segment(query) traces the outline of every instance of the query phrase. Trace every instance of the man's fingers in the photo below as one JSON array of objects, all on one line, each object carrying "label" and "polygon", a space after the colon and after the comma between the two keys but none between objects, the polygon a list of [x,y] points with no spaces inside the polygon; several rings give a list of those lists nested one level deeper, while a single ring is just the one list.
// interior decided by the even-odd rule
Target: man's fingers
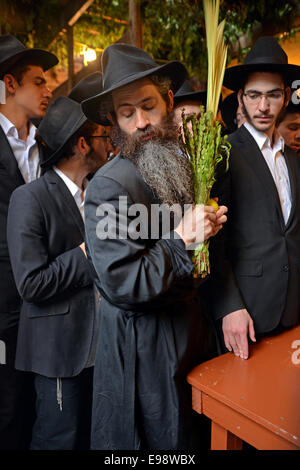
[{"label": "man's fingers", "polygon": [[233,333],[229,332],[228,333],[229,343],[231,346],[235,355],[239,356],[239,348],[236,340],[236,336]]},{"label": "man's fingers", "polygon": [[255,333],[254,324],[252,318],[249,322],[249,335],[250,339],[254,342],[256,342]]},{"label": "man's fingers", "polygon": [[232,347],[231,347],[228,335],[224,332],[224,342],[227,349],[231,352],[232,352]]},{"label": "man's fingers", "polygon": [[211,213],[215,213],[215,211],[213,207],[208,205],[200,206],[202,205],[198,205],[195,207],[199,208],[197,207],[201,207],[203,208],[204,206],[204,212]]},{"label": "man's fingers", "polygon": [[227,221],[227,217],[226,215],[222,215],[222,216],[217,218],[216,223],[218,224],[222,224],[226,222]]},{"label": "man's fingers", "polygon": [[219,216],[224,214],[228,212],[228,208],[225,206],[219,206],[219,207],[216,213],[217,217],[219,217]]},{"label": "man's fingers", "polygon": [[239,353],[240,357],[244,359],[248,359],[249,352],[248,339],[247,335],[247,331],[244,332],[239,334],[238,345],[239,349]]}]

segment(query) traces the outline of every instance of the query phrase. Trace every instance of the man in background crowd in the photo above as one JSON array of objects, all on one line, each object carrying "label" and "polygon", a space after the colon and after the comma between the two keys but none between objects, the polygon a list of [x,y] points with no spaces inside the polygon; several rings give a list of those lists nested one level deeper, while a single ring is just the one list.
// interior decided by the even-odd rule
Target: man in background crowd
[{"label": "man in background crowd", "polygon": [[11,197],[8,216],[8,243],[13,271],[17,287],[23,301],[21,308],[16,357],[16,369],[33,373],[36,393],[36,418],[32,432],[31,450],[58,450],[89,449],[93,370],[98,330],[98,298],[95,294],[89,266],[85,256],[84,231],[84,202],[85,190],[88,184],[87,176],[94,173],[106,163],[109,149],[106,143],[109,137],[105,127],[87,120],[81,110],[80,104],[66,97],[60,97],[51,104],[46,115],[39,126],[39,134],[44,146],[44,159],[40,165],[48,170],[35,182],[18,188]]},{"label": "man in background crowd", "polygon": [[279,118],[277,127],[279,132],[282,136],[285,142],[285,144],[291,148],[300,156],[300,98],[297,97],[295,98],[299,101],[295,103],[291,100],[281,116]]},{"label": "man in background crowd", "polygon": [[185,80],[183,84],[178,91],[174,94],[174,120],[176,124],[180,127],[182,126],[182,112],[183,110],[186,117],[196,113],[197,118],[199,118],[200,112],[200,105],[206,107],[207,91],[195,91],[193,87],[189,81]]},{"label": "man in background crowd", "polygon": [[44,72],[58,63],[56,56],[46,51],[38,49],[28,49],[12,35],[1,35],[0,40],[0,79],[4,82],[5,92],[5,102],[0,104],[0,248],[0,271],[1,275],[0,292],[0,339],[5,346],[5,355],[4,360],[0,365],[0,449],[17,449],[26,446],[29,432],[27,428],[22,431],[24,412],[30,408],[26,399],[27,395],[27,384],[30,390],[30,383],[26,384],[24,374],[14,369],[16,344],[21,300],[16,287],[9,259],[6,230],[8,208],[10,197],[15,188],[36,179],[40,173],[40,152],[35,139],[36,128],[29,120],[43,118],[45,114],[52,95],[47,85]]},{"label": "man in background crowd", "polygon": [[229,134],[233,132],[239,128],[246,120],[240,105],[239,104],[237,94],[236,92],[229,94],[222,102],[220,106],[221,116],[224,123],[226,127],[223,132],[225,134]]}]

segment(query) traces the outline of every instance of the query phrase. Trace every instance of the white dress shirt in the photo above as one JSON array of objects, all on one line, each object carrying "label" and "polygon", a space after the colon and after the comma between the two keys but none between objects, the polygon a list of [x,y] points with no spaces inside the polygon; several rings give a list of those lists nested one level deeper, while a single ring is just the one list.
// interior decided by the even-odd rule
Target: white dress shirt
[{"label": "white dress shirt", "polygon": [[77,206],[80,212],[83,219],[84,221],[84,201],[86,189],[88,182],[87,178],[86,180],[85,178],[83,182],[84,190],[83,190],[72,181],[65,173],[60,170],[55,166],[53,166],[53,170],[59,175],[66,185],[74,198]]},{"label": "white dress shirt", "polygon": [[26,183],[33,181],[40,176],[39,153],[37,144],[35,138],[36,128],[31,122],[30,124],[29,133],[26,141],[19,138],[18,132],[14,124],[1,113],[0,114],[0,124],[6,136],[17,161],[19,169]]},{"label": "white dress shirt", "polygon": [[243,124],[255,140],[260,149],[272,175],[274,181],[278,192],[285,224],[287,223],[290,213],[292,203],[290,183],[286,162],[283,155],[284,147],[284,140],[280,135],[276,129],[275,131],[273,148],[271,145],[270,139],[266,134],[255,129],[248,121]]}]

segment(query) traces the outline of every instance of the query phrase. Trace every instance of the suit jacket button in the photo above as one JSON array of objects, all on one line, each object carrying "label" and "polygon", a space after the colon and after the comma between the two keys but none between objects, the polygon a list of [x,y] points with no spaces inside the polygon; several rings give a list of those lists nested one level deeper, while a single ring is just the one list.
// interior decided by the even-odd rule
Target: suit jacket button
[{"label": "suit jacket button", "polygon": [[283,268],[283,269],[285,272],[289,271],[289,266],[288,265],[284,265]]}]

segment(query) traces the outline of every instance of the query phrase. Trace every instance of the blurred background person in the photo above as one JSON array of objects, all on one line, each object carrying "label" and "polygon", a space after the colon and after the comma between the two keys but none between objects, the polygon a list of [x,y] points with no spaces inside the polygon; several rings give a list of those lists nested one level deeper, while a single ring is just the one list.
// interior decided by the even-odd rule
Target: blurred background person
[{"label": "blurred background person", "polygon": [[285,142],[285,144],[291,148],[300,156],[300,103],[296,104],[290,101],[287,107],[279,118],[277,127],[279,132],[283,138]]},{"label": "blurred background person", "polygon": [[222,102],[220,106],[221,116],[224,123],[226,127],[223,131],[224,134],[229,134],[233,132],[239,128],[246,120],[238,101],[237,93],[235,92],[228,95]]}]

